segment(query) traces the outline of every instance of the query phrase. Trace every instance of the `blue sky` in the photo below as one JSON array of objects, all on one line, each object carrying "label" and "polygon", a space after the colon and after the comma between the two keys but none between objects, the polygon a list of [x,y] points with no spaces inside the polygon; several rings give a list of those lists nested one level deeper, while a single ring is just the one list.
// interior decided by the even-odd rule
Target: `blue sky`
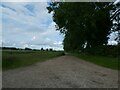
[{"label": "blue sky", "polygon": [[3,2],[0,4],[0,8],[2,8],[2,28],[2,38],[3,46],[15,47],[22,48],[28,47],[32,48],[39,49],[43,47],[44,48],[52,48],[58,50],[63,50],[63,46],[62,43],[63,39],[63,35],[60,34],[58,30],[57,32],[55,29],[55,24],[52,20],[52,14],[48,14],[48,12],[46,8],[48,6],[47,2]]}]

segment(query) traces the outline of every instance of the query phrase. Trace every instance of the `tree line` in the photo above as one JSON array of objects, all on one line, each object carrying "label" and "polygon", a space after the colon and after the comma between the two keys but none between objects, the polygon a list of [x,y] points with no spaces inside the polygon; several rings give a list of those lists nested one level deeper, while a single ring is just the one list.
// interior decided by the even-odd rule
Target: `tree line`
[{"label": "tree line", "polygon": [[29,50],[38,51],[42,50],[40,51],[56,51],[51,48],[47,49],[49,48],[45,49],[44,48],[38,49],[32,49],[27,47],[23,49],[22,48],[10,47],[0,47],[0,49],[7,50]]}]

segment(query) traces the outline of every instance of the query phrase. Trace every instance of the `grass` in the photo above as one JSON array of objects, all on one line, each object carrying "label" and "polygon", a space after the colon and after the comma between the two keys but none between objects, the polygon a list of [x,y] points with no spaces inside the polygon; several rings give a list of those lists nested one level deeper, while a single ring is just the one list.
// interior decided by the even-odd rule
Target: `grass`
[{"label": "grass", "polygon": [[97,56],[86,54],[74,54],[76,53],[72,54],[72,55],[82,59],[86,61],[88,61],[95,64],[105,67],[112,69],[118,70],[119,69],[120,71],[120,68],[118,64],[119,63],[120,63],[120,61],[117,59],[119,58],[114,58],[102,56]]},{"label": "grass", "polygon": [[2,53],[2,69],[4,70],[8,69],[12,69],[16,68],[30,65],[34,64],[38,62],[44,61],[49,59],[63,55],[63,52],[61,51],[28,51],[24,50],[24,51],[19,50],[21,51],[17,50],[3,50]]}]

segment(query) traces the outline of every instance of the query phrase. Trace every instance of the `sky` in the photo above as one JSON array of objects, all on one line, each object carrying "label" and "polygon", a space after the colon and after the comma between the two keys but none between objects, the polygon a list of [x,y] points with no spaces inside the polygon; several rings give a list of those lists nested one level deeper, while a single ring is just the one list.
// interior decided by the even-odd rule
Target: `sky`
[{"label": "sky", "polygon": [[63,35],[58,31],[56,31],[55,26],[55,24],[52,19],[52,14],[49,14],[47,9],[45,8],[49,5],[48,4],[47,2],[3,2],[0,4],[0,8],[2,8],[2,18],[1,16],[2,21],[2,25],[0,25],[1,26],[0,29],[2,28],[2,31],[1,30],[0,32],[2,32],[2,41],[3,46],[8,47],[12,47],[23,48],[27,47],[37,49],[45,48],[44,49],[48,48],[52,48],[55,50],[63,50],[63,46],[62,43],[63,39]]},{"label": "sky", "polygon": [[[34,49],[39,49],[44,48],[44,49],[48,48],[52,48],[55,50],[63,50],[63,47],[62,42],[64,38],[64,35],[60,34],[60,32],[55,30],[55,24],[52,19],[52,14],[49,14],[46,8],[48,5],[48,3],[46,1],[42,2],[28,2],[24,0],[20,1],[22,2],[16,2],[12,1],[14,2],[5,2],[0,3],[0,13],[3,13],[1,14],[0,15],[0,41],[2,44],[0,43],[0,46],[9,47],[25,48],[26,47]],[[110,34],[110,39],[108,40],[108,44],[113,45],[118,43],[115,41],[114,40],[117,35],[118,35],[116,31],[115,33]]]}]

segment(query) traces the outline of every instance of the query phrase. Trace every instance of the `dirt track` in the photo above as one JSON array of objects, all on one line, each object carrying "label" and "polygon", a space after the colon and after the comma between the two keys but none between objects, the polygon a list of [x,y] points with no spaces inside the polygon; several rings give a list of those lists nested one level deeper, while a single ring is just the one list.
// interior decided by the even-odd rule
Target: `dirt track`
[{"label": "dirt track", "polygon": [[68,55],[64,56],[63,56],[56,58],[40,63],[38,63],[34,65],[26,67],[15,69],[13,70],[3,71],[2,81],[3,85],[3,88],[117,88],[118,86],[118,72],[117,70],[113,70],[98,66],[88,62],[84,61],[72,56],[66,56]]}]

